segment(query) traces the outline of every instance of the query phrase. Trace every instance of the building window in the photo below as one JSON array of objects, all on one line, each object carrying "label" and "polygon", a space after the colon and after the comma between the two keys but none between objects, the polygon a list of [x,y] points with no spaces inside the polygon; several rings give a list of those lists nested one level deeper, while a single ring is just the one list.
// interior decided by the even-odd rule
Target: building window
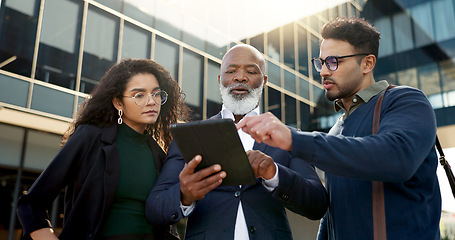
[{"label": "building window", "polygon": [[27,107],[28,94],[30,83],[26,81],[19,80],[15,78],[8,76],[0,74],[0,102],[2,102],[11,104],[22,107]]},{"label": "building window", "polygon": [[254,46],[257,49],[261,52],[264,53],[264,33],[260,34],[251,38],[250,41],[250,45]]},{"label": "building window", "polygon": [[218,75],[220,72],[220,64],[212,61],[208,59],[207,72],[207,115],[206,117],[208,118],[218,113],[221,109],[222,99],[221,101],[221,96],[219,88],[218,79]]},{"label": "building window", "polygon": [[297,93],[296,88],[296,76],[292,73],[286,70],[284,70],[284,88],[290,92],[295,93]]},{"label": "building window", "polygon": [[412,86],[410,87],[418,88],[417,69],[415,68],[410,68],[398,72],[397,74],[398,76],[398,84],[401,85]]},{"label": "building window", "polygon": [[298,26],[297,36],[298,52],[298,71],[302,74],[306,76],[309,76],[309,67],[313,67],[309,65],[308,57],[307,34],[307,30],[300,26]]},{"label": "building window", "polygon": [[295,54],[294,37],[294,23],[292,23],[285,26],[284,25],[283,32],[283,48],[284,64],[290,68],[295,70],[295,62],[296,58]]},{"label": "building window", "polygon": [[193,111],[192,118],[197,119],[202,119],[202,107],[203,71],[203,57],[193,52],[188,50],[184,50],[183,54],[182,87],[183,92],[187,95],[185,101],[188,105]]},{"label": "building window", "polygon": [[438,0],[436,1],[432,1],[434,13],[435,22],[440,24],[435,24],[435,30],[436,40],[439,41],[447,40],[447,39],[455,37],[455,29],[452,24],[455,22],[454,4],[453,0]]},{"label": "building window", "polygon": [[418,67],[418,73],[420,88],[428,98],[434,109],[435,108],[443,108],[443,96],[441,92],[439,73],[438,64],[436,63],[432,63]]},{"label": "building window", "polygon": [[176,80],[178,79],[179,51],[179,46],[174,43],[159,36],[156,37],[154,52],[154,60],[165,67],[170,73],[172,77]]},{"label": "building window", "polygon": [[415,34],[415,39],[416,47],[420,47],[431,44],[434,40],[434,23],[431,8],[430,2],[426,2],[410,7],[410,11],[413,21],[413,26]]},{"label": "building window", "polygon": [[298,78],[299,82],[299,90],[298,95],[308,100],[310,100],[309,88],[310,84],[307,80],[300,78]]},{"label": "building window", "polygon": [[82,3],[69,0],[46,0],[45,4],[42,29],[39,48],[37,68],[35,77],[40,80],[64,87],[74,90],[76,85],[76,76],[78,63],[82,13]]},{"label": "building window", "polygon": [[[411,21],[409,16],[405,13],[400,13],[393,16],[393,34],[397,53],[412,49],[414,48],[414,43],[413,39]],[[382,33],[381,36],[383,35]]]},{"label": "building window", "polygon": [[151,49],[151,33],[145,30],[127,22],[125,22],[123,30],[122,47],[122,59],[129,58],[150,59]]},{"label": "building window", "polygon": [[279,87],[281,86],[281,80],[280,68],[275,64],[269,61],[268,60],[268,65],[267,63],[268,69],[267,67],[268,73],[267,72],[268,78],[268,82],[271,83],[272,83]]},{"label": "building window", "polygon": [[[311,34],[311,58],[315,58],[320,56],[319,55],[320,49],[319,50],[320,45],[319,42],[320,42],[319,38]],[[313,73],[313,79],[317,81],[319,81],[321,78],[320,74],[313,68],[312,75]],[[311,63],[310,61],[309,63]],[[311,67],[313,67],[312,65]]]},{"label": "building window", "polygon": [[24,136],[24,129],[19,127],[2,124],[0,122],[0,152],[3,154],[0,154],[0,165],[11,167],[19,167],[21,158],[22,148],[22,144]]},{"label": "building window", "polygon": [[287,95],[283,95],[285,96],[285,124],[289,126],[297,128],[297,110],[296,108],[297,104],[297,100],[294,98]]},{"label": "building window", "polygon": [[276,116],[277,118],[282,119],[282,115],[281,108],[283,107],[281,103],[281,92],[274,89],[270,87],[269,86],[267,90],[268,92],[268,110]]},{"label": "building window", "polygon": [[453,58],[441,62],[439,63],[441,74],[441,78],[443,90],[446,93],[447,97],[445,101],[445,107],[455,106],[455,75],[454,71],[455,67],[455,58]]},{"label": "building window", "polygon": [[39,1],[31,0],[25,0],[21,1],[13,0],[4,0],[1,5],[0,16],[0,64],[6,61],[10,63],[0,68],[4,70],[28,77],[31,77],[31,68],[35,46],[36,32],[38,20]]},{"label": "building window", "polygon": [[304,131],[308,131],[312,130],[311,127],[311,120],[310,107],[309,105],[299,101],[298,103],[300,110],[300,124],[299,128]]},{"label": "building window", "polygon": [[80,87],[80,92],[90,93],[95,85],[96,85],[107,70],[115,64],[117,60],[119,32],[119,19],[97,8],[90,6],[88,10],[83,60],[82,73]]},{"label": "building window", "polygon": [[29,132],[26,141],[27,141],[26,148],[24,163],[24,168],[29,170],[40,171],[44,170],[54,158],[57,154],[60,149],[61,136],[53,134],[32,130],[28,130]]},{"label": "building window", "polygon": [[182,41],[202,51],[206,50],[206,41],[204,40],[208,34],[207,32],[207,28],[204,26],[199,22],[190,18],[191,17],[185,17],[182,26],[183,24],[183,29],[186,31],[182,31]]},{"label": "building window", "polygon": [[36,84],[35,83],[33,90],[33,95],[32,99],[31,108],[34,109],[45,112],[69,118],[73,118],[74,95],[54,89]]},{"label": "building window", "polygon": [[389,17],[383,17],[374,21],[374,24],[377,29],[381,34],[379,52],[379,57],[383,57],[388,56],[394,53],[393,43],[392,26],[391,21]]},{"label": "building window", "polygon": [[281,62],[280,53],[280,28],[276,28],[276,29],[268,33],[267,36],[268,43],[267,48],[267,54],[269,57],[277,62]]}]

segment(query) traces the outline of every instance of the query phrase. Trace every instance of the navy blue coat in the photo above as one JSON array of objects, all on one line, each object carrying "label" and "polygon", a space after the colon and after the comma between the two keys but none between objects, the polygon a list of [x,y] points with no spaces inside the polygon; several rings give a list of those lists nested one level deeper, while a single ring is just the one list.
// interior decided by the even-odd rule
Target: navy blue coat
[{"label": "navy blue coat", "polygon": [[360,106],[342,122],[338,121],[333,130],[343,133],[338,136],[315,132],[292,132],[293,154],[325,171],[326,184],[330,197],[330,209],[322,220],[318,239],[323,240],[328,239],[332,240],[373,239],[372,192],[372,181],[384,181],[384,193],[387,239],[392,240],[412,239],[427,240],[440,240],[439,224],[441,213],[441,196],[436,172],[438,161],[434,146],[436,135],[436,120],[434,111],[426,96],[418,89],[401,86],[390,89],[385,94],[381,110],[381,119],[377,135],[371,135],[373,114],[378,95]]},{"label": "navy blue coat", "polygon": [[[272,157],[279,167],[279,186],[270,193],[258,178],[255,185],[248,185],[241,188],[237,186],[220,186],[210,192],[202,199],[198,201],[195,208],[188,218],[186,235],[186,239],[203,239],[232,240],[234,236],[234,231],[239,201],[241,201],[249,233],[250,239],[278,239],[283,240],[292,239],[292,235],[285,211],[285,207],[294,212],[313,220],[320,219],[326,212],[328,197],[325,189],[312,166],[297,158],[292,158],[290,152],[271,147],[265,144],[255,142],[253,149],[258,150]],[[165,163],[160,176],[147,201],[146,212],[150,222],[157,224],[171,224],[180,220],[183,216],[180,207],[180,192],[179,173],[183,169],[185,162],[175,143],[171,143]],[[220,113],[216,117],[220,117]]]}]

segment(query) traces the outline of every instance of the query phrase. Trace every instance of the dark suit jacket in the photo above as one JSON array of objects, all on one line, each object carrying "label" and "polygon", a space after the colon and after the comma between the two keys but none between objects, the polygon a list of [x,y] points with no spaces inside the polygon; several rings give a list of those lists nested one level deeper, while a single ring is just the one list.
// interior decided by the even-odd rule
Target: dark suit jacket
[{"label": "dark suit jacket", "polygon": [[[249,233],[250,240],[257,239],[265,240],[270,239],[288,240],[292,238],[290,227],[286,216],[285,207],[294,212],[313,220],[320,219],[326,212],[328,197],[325,189],[312,166],[300,159],[292,158],[290,152],[269,146],[265,144],[256,142],[253,149],[258,150],[272,157],[279,167],[279,185],[270,193],[258,179],[255,185],[248,185],[241,188],[236,186],[224,186],[218,187],[209,193],[202,199],[198,201],[195,208],[188,218],[186,235],[186,239],[203,239],[232,240],[234,236],[234,231],[238,206],[241,201]],[[146,214],[150,221],[157,224],[170,224],[179,221],[183,216],[180,207],[180,187],[178,175],[183,168],[185,163],[175,143],[171,143],[165,163],[160,176],[147,201],[146,208]],[[216,117],[221,117],[220,113]]]},{"label": "dark suit jacket", "polygon": [[[27,193],[18,200],[18,215],[24,231],[24,236],[29,239],[29,234],[38,229],[50,226],[48,220],[47,211],[58,194],[66,187],[65,197],[64,224],[62,231],[58,238],[63,239],[94,239],[113,201],[118,184],[119,174],[119,162],[115,139],[117,131],[117,125],[109,126],[102,128],[91,125],[80,125],[50,164],[34,183]],[[150,139],[148,143],[153,153],[156,167],[159,171],[165,158],[165,153],[154,140]]]}]

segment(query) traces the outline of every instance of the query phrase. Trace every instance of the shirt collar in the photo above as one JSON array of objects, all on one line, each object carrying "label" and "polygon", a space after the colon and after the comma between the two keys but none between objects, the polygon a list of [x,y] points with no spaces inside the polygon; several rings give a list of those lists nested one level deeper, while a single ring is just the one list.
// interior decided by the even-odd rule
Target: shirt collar
[{"label": "shirt collar", "polygon": [[[221,116],[223,119],[227,119],[227,118],[231,119],[235,121],[234,115],[230,110],[226,108],[224,104],[223,103],[221,112]],[[244,116],[253,116],[260,115],[259,106],[258,106],[247,114]]]},{"label": "shirt collar", "polygon": [[[377,82],[358,92],[354,98],[352,100],[355,105],[368,102],[369,100],[383,91],[389,86],[388,82],[386,80],[382,80],[378,82]],[[344,107],[340,99],[336,99],[334,102],[334,107],[336,112],[337,112],[342,109],[344,109]]]}]

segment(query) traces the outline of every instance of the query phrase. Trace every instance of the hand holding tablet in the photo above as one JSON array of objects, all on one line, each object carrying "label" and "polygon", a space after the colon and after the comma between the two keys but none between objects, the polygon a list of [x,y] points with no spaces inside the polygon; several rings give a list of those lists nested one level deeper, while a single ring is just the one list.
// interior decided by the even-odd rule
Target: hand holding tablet
[{"label": "hand holding tablet", "polygon": [[214,120],[197,121],[185,123],[173,124],[170,127],[170,131],[177,146],[186,162],[188,162],[197,155],[202,155],[202,160],[197,167],[196,171],[216,164],[220,164],[222,168],[227,174],[221,185],[251,185],[256,183],[256,179],[250,165],[249,161],[239,137],[234,122],[230,119],[212,119]]}]

